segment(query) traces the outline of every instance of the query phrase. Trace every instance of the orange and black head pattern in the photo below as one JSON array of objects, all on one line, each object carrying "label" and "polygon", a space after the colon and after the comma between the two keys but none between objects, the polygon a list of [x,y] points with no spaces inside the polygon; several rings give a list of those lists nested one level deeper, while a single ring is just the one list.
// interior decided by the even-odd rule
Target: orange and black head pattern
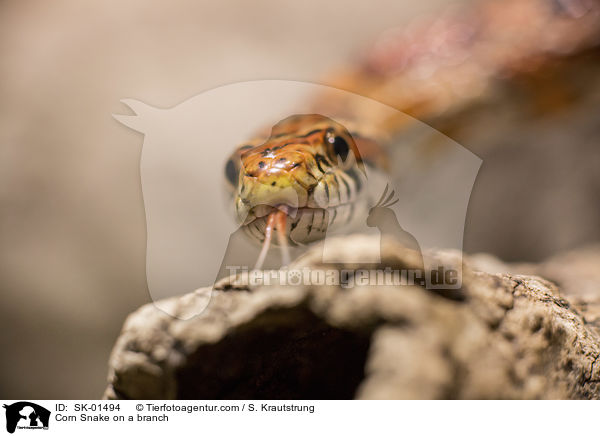
[{"label": "orange and black head pattern", "polygon": [[349,210],[362,191],[365,180],[365,163],[369,161],[360,149],[364,148],[369,158],[374,145],[356,133],[351,134],[343,125],[322,115],[307,114],[288,117],[275,125],[266,140],[256,139],[237,148],[227,161],[225,168],[225,176],[234,200],[236,214],[239,222],[248,223],[267,214],[273,209],[283,204],[290,209],[307,211],[328,210],[345,206]]}]

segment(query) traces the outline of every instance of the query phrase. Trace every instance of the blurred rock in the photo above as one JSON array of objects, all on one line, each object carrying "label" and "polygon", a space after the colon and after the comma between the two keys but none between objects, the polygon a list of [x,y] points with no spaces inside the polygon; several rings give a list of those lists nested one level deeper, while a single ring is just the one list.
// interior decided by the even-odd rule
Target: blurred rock
[{"label": "blurred rock", "polygon": [[[600,398],[600,365],[595,365],[600,355],[600,333],[584,316],[587,294],[577,292],[586,273],[585,259],[600,255],[600,248],[590,249],[586,252],[556,257],[541,265],[507,265],[485,254],[464,259],[462,290],[442,293],[417,286],[280,286],[244,287],[223,283],[214,291],[208,308],[200,315],[186,321],[168,316],[148,303],[129,316],[115,345],[109,364],[109,384],[104,397],[110,399],[316,399],[337,398],[382,399],[455,399],[510,398],[517,399]],[[382,248],[382,265],[398,269],[414,267],[415,253],[388,241]],[[340,269],[362,267],[351,258],[365,241],[357,236],[335,242],[340,253],[347,253],[343,263],[327,266]],[[182,317],[203,303],[209,292],[207,288],[168,301]],[[317,248],[290,267],[323,268]],[[520,269],[547,273],[559,279],[563,289],[540,277],[505,272]],[[458,252],[438,252],[430,254],[450,266],[462,262]],[[597,289],[597,273],[585,283]],[[578,300],[576,308],[569,299]],[[562,268],[562,261],[572,266]]]}]

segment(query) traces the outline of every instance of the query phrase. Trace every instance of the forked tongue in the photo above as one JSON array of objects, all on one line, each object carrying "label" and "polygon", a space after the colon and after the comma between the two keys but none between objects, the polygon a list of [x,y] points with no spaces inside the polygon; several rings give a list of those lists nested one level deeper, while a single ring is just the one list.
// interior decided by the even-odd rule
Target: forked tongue
[{"label": "forked tongue", "polygon": [[268,217],[265,229],[265,237],[262,248],[255,265],[255,269],[262,269],[265,259],[271,244],[273,229],[277,230],[278,241],[282,251],[282,264],[286,265],[290,263],[290,258],[287,235],[286,234],[286,226],[287,216],[286,209],[284,206],[281,210],[277,210],[271,213]]}]

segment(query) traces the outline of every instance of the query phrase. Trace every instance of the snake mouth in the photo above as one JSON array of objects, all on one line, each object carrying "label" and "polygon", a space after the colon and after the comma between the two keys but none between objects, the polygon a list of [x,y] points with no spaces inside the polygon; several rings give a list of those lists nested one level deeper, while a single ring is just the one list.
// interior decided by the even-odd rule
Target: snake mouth
[{"label": "snake mouth", "polygon": [[[281,229],[286,236],[287,242],[293,246],[301,246],[324,239],[328,231],[345,226],[355,217],[359,205],[352,203],[345,204],[326,208],[315,208],[307,207],[293,208],[283,205],[278,207],[272,206],[261,206],[257,208],[254,214],[248,216],[242,227],[244,231],[251,239],[260,244],[264,242],[270,216],[277,213],[286,215],[285,229]],[[273,241],[274,245],[280,245],[279,241]]]},{"label": "snake mouth", "polygon": [[286,204],[278,204],[273,206],[264,204],[260,204],[251,208],[242,223],[245,226],[249,224],[258,219],[267,217],[273,213],[280,211],[291,219],[295,218],[300,211],[307,208],[302,207],[300,208],[290,206]]}]

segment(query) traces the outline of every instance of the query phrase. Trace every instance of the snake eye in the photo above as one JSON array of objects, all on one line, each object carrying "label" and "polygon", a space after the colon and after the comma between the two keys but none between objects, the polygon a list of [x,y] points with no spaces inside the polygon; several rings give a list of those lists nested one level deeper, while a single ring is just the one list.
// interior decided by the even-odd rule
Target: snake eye
[{"label": "snake eye", "polygon": [[225,169],[225,174],[227,181],[233,185],[237,184],[238,178],[238,171],[233,160],[234,159],[229,159],[226,164]]},{"label": "snake eye", "polygon": [[330,142],[332,142],[334,153],[339,156],[343,160],[341,161],[345,161],[349,153],[349,148],[348,144],[345,139],[340,136],[336,136],[332,138],[333,142],[330,139]]}]

